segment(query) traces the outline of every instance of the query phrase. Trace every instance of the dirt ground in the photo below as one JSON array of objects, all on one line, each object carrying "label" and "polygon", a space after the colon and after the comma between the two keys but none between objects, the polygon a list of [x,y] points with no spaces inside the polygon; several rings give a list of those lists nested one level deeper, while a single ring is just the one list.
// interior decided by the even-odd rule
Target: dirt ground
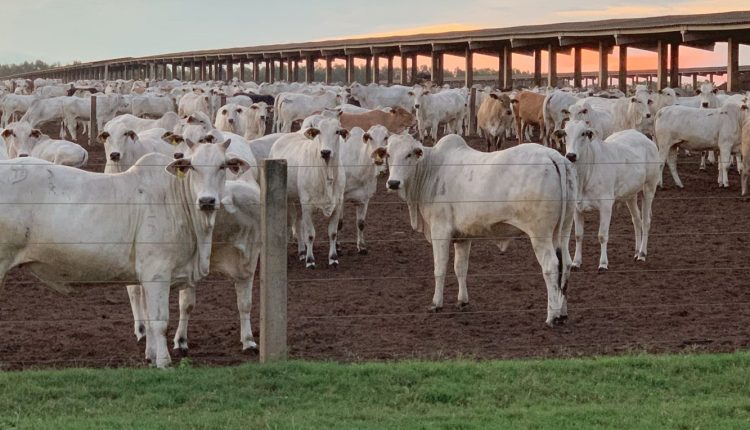
[{"label": "dirt ground", "polygon": [[[378,193],[371,202],[367,220],[368,255],[356,254],[353,207],[347,207],[342,238],[344,242],[338,270],[324,267],[327,244],[319,239],[315,252],[320,268],[307,271],[295,257],[295,245],[289,244],[288,339],[291,358],[346,361],[416,358],[474,357],[482,359],[605,355],[638,352],[731,351],[750,347],[750,289],[748,285],[750,238],[747,213],[750,203],[739,197],[739,175],[732,171],[730,190],[717,189],[715,168],[699,173],[696,157],[680,157],[680,170],[686,189],[680,190],[665,176],[666,188],[657,192],[647,263],[632,262],[634,243],[632,223],[624,203],[616,207],[610,232],[609,273],[598,274],[597,214],[588,214],[583,270],[571,275],[568,321],[563,327],[545,328],[546,292],[540,270],[527,239],[516,241],[504,254],[488,242],[474,241],[469,272],[470,307],[461,311],[454,308],[458,284],[450,277],[446,289],[446,308],[440,313],[427,312],[433,292],[431,246],[410,228],[407,207],[396,195],[387,193],[381,177]],[[50,290],[19,268],[8,274],[0,300],[0,368],[96,366],[145,366],[143,346],[134,340],[131,310],[123,285],[87,285],[66,296]],[[230,281],[213,275],[197,287],[197,306],[190,321],[189,354],[196,365],[226,365],[258,360],[255,355],[241,353],[235,293]],[[103,170],[102,147],[90,148],[92,170]],[[169,340],[177,327],[176,292],[173,291]],[[258,341],[257,276],[254,294],[253,330]],[[318,218],[317,231],[325,231],[323,222]]]}]

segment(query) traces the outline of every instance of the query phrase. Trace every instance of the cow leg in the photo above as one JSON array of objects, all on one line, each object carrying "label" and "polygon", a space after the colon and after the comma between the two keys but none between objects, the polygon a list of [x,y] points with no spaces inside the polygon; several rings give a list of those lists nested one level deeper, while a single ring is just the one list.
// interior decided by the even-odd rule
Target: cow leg
[{"label": "cow leg", "polygon": [[146,333],[145,319],[144,314],[144,309],[142,306],[142,293],[141,286],[137,284],[126,286],[127,292],[131,306],[131,310],[133,314],[134,322],[134,333],[138,341],[142,340]]},{"label": "cow leg", "polygon": [[656,190],[656,185],[647,183],[643,190],[642,209],[642,237],[637,259],[640,261],[646,261],[648,238],[650,229],[652,214],[652,205]]},{"label": "cow leg", "polygon": [[173,341],[173,349],[179,349],[182,355],[187,355],[188,351],[187,332],[190,315],[194,308],[196,302],[195,295],[195,287],[187,286],[179,291],[179,323]]},{"label": "cow leg", "polygon": [[577,269],[581,267],[582,263],[582,251],[584,228],[584,219],[583,212],[576,209],[573,216],[574,220],[575,236],[575,251],[574,258],[571,266]]},{"label": "cow leg", "polygon": [[605,197],[600,204],[600,219],[598,237],[601,249],[600,253],[599,272],[604,272],[608,270],[607,246],[609,229],[611,220],[612,208],[614,201],[615,200]]},{"label": "cow leg", "polygon": [[563,262],[558,259],[556,251],[552,241],[552,231],[548,232],[540,232],[530,234],[532,246],[538,261],[542,269],[543,275],[547,289],[548,295],[547,315],[546,324],[552,326],[561,321],[561,317],[563,318],[567,317],[567,308],[565,295],[561,287],[560,282],[562,277],[560,271]]},{"label": "cow leg", "polygon": [[302,231],[301,217],[300,210],[300,206],[290,202],[290,206],[288,212],[288,225],[292,225],[292,236],[296,239],[298,248],[298,256],[300,261],[305,261],[305,256],[304,235]]},{"label": "cow leg", "polygon": [[337,250],[337,238],[339,221],[342,214],[343,202],[340,202],[332,215],[329,219],[328,226],[329,248],[329,266],[337,267],[339,264]]},{"label": "cow leg", "polygon": [[728,180],[728,174],[731,156],[731,147],[726,149],[720,149],[719,155],[718,170],[718,181],[719,187],[727,188],[729,187]]},{"label": "cow leg", "polygon": [[313,244],[315,237],[315,228],[312,220],[311,211],[311,207],[306,204],[304,205],[300,205],[301,213],[301,228],[302,240],[304,240],[305,246],[305,258],[306,268],[313,269],[315,268],[315,261],[313,253]]},{"label": "cow leg", "polygon": [[257,351],[258,347],[253,337],[251,323],[252,295],[253,279],[257,258],[253,259],[251,275],[247,279],[235,280],[234,284],[236,293],[240,322],[242,351]]},{"label": "cow leg", "polygon": [[[156,277],[145,277],[142,281],[147,322],[147,353],[150,353],[148,358],[159,368],[166,368],[171,362],[166,340],[166,332],[168,324],[169,314],[169,289],[170,285],[169,281],[150,280]],[[148,349],[149,340],[151,349]]]},{"label": "cow leg", "polygon": [[716,163],[716,158],[715,151],[711,150],[709,151],[707,151],[707,163],[708,165],[712,165]]},{"label": "cow leg", "polygon": [[635,233],[635,251],[634,260],[638,260],[641,247],[642,235],[642,220],[640,211],[638,207],[638,198],[637,193],[627,200],[626,199],[626,204],[631,215],[631,220],[633,224]]},{"label": "cow leg", "polygon": [[139,290],[140,298],[139,296],[141,314],[143,318],[145,329],[146,346],[145,347],[145,359],[152,364],[156,362],[156,351],[154,338],[151,334],[151,327],[147,311],[146,296],[142,284]]},{"label": "cow leg", "polygon": [[446,231],[431,231],[434,266],[435,290],[430,310],[437,311],[443,308],[443,301],[444,287],[450,250],[450,233]]},{"label": "cow leg", "polygon": [[367,248],[364,235],[365,225],[365,220],[368,208],[368,201],[364,202],[356,206],[357,234],[357,249],[359,254],[367,254]]},{"label": "cow leg", "polygon": [[678,175],[677,168],[677,149],[673,147],[672,149],[671,147],[667,156],[667,162],[671,174],[675,183],[679,188],[683,188],[683,184],[680,179]]},{"label": "cow leg", "polygon": [[701,153],[701,157],[699,169],[701,171],[705,171],[706,169],[706,151],[702,151]]},{"label": "cow leg", "polygon": [[470,250],[471,250],[471,241],[465,240],[454,242],[454,270],[457,278],[459,289],[457,303],[458,307],[463,307],[469,304],[468,290],[466,282],[468,270]]},{"label": "cow leg", "polygon": [[433,146],[438,140],[438,128],[439,122],[436,121],[432,126],[430,132],[431,137],[433,141]]}]

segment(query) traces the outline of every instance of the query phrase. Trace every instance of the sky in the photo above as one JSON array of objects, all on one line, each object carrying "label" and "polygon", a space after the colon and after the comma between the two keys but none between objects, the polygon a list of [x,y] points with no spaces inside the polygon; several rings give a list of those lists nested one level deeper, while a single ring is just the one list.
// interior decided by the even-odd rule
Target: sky
[{"label": "sky", "polygon": [[[750,0],[629,0],[626,7],[621,0],[576,0],[561,2],[546,0],[319,0],[312,1],[200,0],[0,0],[2,23],[0,27],[0,63],[41,60],[66,64],[75,60],[88,61],[131,56],[142,56],[173,52],[365,36],[407,34],[601,19],[716,12],[750,9]],[[726,65],[726,45],[719,44],[715,52],[681,48],[680,67]],[[655,68],[656,55],[647,51],[629,50],[628,69]],[[531,57],[515,55],[513,67],[528,70],[533,67]],[[583,57],[583,70],[596,70],[597,54],[586,52]],[[497,58],[477,56],[474,67],[496,67]],[[564,72],[572,68],[572,57],[561,55],[558,59],[558,70]],[[750,47],[741,46],[740,64],[750,64]],[[446,69],[463,65],[463,58],[446,57]],[[617,56],[610,56],[611,68],[616,70]],[[421,58],[419,64],[428,62],[428,58]]]}]

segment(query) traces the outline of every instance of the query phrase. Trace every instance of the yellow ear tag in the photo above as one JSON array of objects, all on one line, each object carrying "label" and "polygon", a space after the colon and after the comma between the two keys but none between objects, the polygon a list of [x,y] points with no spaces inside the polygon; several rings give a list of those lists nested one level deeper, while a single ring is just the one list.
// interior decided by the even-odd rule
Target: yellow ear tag
[{"label": "yellow ear tag", "polygon": [[183,178],[187,175],[186,174],[183,170],[179,169],[177,169],[176,174],[177,177],[179,178]]}]

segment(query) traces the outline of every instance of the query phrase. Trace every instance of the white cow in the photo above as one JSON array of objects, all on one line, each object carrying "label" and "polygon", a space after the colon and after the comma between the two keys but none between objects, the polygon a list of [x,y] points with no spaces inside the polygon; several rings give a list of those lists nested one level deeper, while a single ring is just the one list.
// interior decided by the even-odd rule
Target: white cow
[{"label": "white cow", "polygon": [[84,121],[89,122],[91,119],[91,103],[92,97],[96,97],[96,109],[97,129],[101,130],[106,122],[114,118],[124,102],[122,95],[112,94],[109,95],[95,96],[79,98],[80,97],[68,97],[64,99],[62,104],[63,120],[69,134],[73,140],[77,140],[77,125],[79,121]]},{"label": "white cow", "polygon": [[173,141],[178,145],[173,145],[171,140],[167,141],[161,138],[167,131],[163,129],[151,129],[138,133],[122,125],[116,125],[99,134],[98,141],[104,145],[106,160],[104,173],[118,173],[127,170],[146,154],[153,153],[159,153],[174,158],[177,153],[177,158],[181,158],[179,154],[183,154],[187,151],[182,141]]},{"label": "white cow", "polygon": [[719,150],[719,165],[718,182],[720,187],[728,187],[728,171],[731,154],[739,154],[740,146],[742,125],[747,113],[747,105],[740,106],[733,104],[729,104],[719,109],[705,108],[695,108],[678,105],[665,107],[657,114],[655,126],[655,140],[658,146],[662,164],[666,161],[676,185],[682,189],[683,185],[677,173],[677,151],[672,147],[676,146],[692,151]]},{"label": "white cow", "polygon": [[433,140],[437,140],[438,125],[441,123],[446,123],[446,134],[457,133],[462,133],[461,126],[463,123],[466,111],[466,99],[462,94],[456,91],[446,90],[433,95],[430,91],[424,91],[416,97],[414,107],[416,110],[416,114],[420,138],[425,139],[429,133]]},{"label": "white cow", "polygon": [[[162,369],[171,362],[165,337],[169,316],[169,287],[194,284],[208,273],[215,212],[224,190],[225,169],[243,170],[244,161],[227,158],[223,145],[203,145],[190,159],[170,160],[159,154],[151,154],[143,158],[129,171],[116,175],[103,175],[55,165],[37,167],[42,161],[29,158],[0,162],[0,176],[3,190],[0,201],[5,208],[0,215],[0,232],[4,239],[0,247],[0,280],[11,269],[22,264],[44,283],[59,291],[67,291],[71,283],[118,281],[140,283],[144,288],[143,303],[146,314],[146,358]],[[69,222],[71,217],[104,221],[94,225]]]},{"label": "white cow", "polygon": [[194,114],[199,112],[204,113],[211,118],[211,111],[209,103],[211,102],[210,96],[207,94],[200,94],[193,92],[185,94],[179,101],[178,106],[178,115],[182,117]]},{"label": "white cow", "polygon": [[266,120],[270,113],[269,106],[264,102],[260,102],[251,104],[245,112],[245,119],[244,117],[245,128],[244,137],[249,140],[260,138],[266,134],[267,124]]},{"label": "white cow", "polygon": [[19,116],[23,116],[29,109],[34,101],[38,100],[38,96],[30,95],[8,94],[0,98],[0,110],[2,110],[2,116],[0,120],[2,127],[6,127],[11,121],[16,121]]},{"label": "white cow", "polygon": [[9,158],[24,157],[33,157],[51,162],[55,164],[77,167],[82,167],[86,165],[88,160],[88,152],[79,145],[70,141],[52,139],[47,135],[43,134],[39,129],[35,129],[27,122],[10,123],[0,134],[5,139]]},{"label": "white cow", "polygon": [[556,90],[550,93],[545,97],[543,107],[544,124],[546,131],[543,135],[550,137],[554,131],[563,128],[563,120],[568,117],[567,113],[570,107],[575,104],[579,99],[571,93],[566,91]]},{"label": "white cow", "polygon": [[365,222],[369,201],[376,192],[378,175],[384,170],[384,164],[386,160],[386,150],[389,133],[386,127],[379,125],[372,127],[366,132],[357,126],[349,131],[349,136],[341,146],[341,165],[345,168],[346,178],[344,197],[344,201],[353,202],[356,208],[357,244],[357,249],[360,254],[367,254],[367,249],[364,234]]},{"label": "white cow", "polygon": [[303,120],[314,113],[319,112],[327,108],[333,108],[342,102],[341,95],[333,91],[327,91],[322,94],[311,96],[311,95],[291,93],[281,93],[276,97],[274,109],[274,132],[291,132],[293,121]]},{"label": "white cow", "polygon": [[[240,319],[242,351],[254,351],[258,349],[253,337],[251,323],[252,295],[253,280],[260,252],[260,190],[257,182],[235,181],[227,180],[214,227],[210,261],[210,272],[223,274],[231,278],[234,282]],[[179,350],[184,356],[188,351],[188,325],[190,316],[196,305],[194,286],[188,286],[180,290],[179,297],[180,319],[173,341],[174,349]],[[143,288],[139,285],[129,285],[127,289],[134,318],[134,329],[136,338],[140,341],[146,334],[147,311],[143,306]]]},{"label": "white cow", "polygon": [[250,140],[248,143],[257,161],[260,162],[260,160],[267,159],[269,158],[272,147],[277,140],[287,133],[274,133],[255,139]]},{"label": "white cow", "polygon": [[241,135],[245,135],[245,117],[247,108],[233,103],[229,103],[219,108],[217,112],[214,123],[214,127],[218,130],[232,132]]},{"label": "white cow", "polygon": [[167,96],[158,96],[149,95],[145,96],[136,96],[131,98],[131,107],[133,116],[144,118],[146,116],[157,118],[161,118],[168,112],[175,112],[175,105],[173,99]]},{"label": "white cow", "polygon": [[750,175],[750,118],[746,118],[743,124],[741,134],[741,153],[742,157],[741,184],[741,193],[743,196],[747,195],[748,178]]},{"label": "white cow", "polygon": [[60,136],[64,136],[65,130],[63,120],[63,112],[62,108],[63,102],[69,97],[64,96],[47,99],[39,99],[34,101],[19,122],[28,122],[32,127],[39,128],[46,124],[60,122]]},{"label": "white cow", "polygon": [[134,115],[129,114],[119,115],[106,123],[103,130],[106,131],[116,126],[120,125],[132,130],[137,133],[151,129],[159,128],[171,131],[175,128],[179,120],[179,118],[175,112],[167,112],[165,115],[158,119],[150,119],[140,118]]},{"label": "white cow", "polygon": [[340,219],[346,182],[345,170],[340,161],[341,139],[348,137],[348,132],[340,126],[338,119],[328,119],[320,122],[318,128],[310,128],[283,136],[276,141],[271,150],[270,157],[286,159],[288,164],[288,177],[287,182],[290,224],[294,226],[300,259],[304,260],[307,268],[315,268],[313,245],[315,237],[315,230],[312,219],[312,211],[316,208],[320,209],[328,220],[328,234],[330,242],[328,257],[328,265],[337,266],[339,262],[336,250],[338,219]]},{"label": "white cow", "polygon": [[[656,145],[644,135],[634,130],[628,130],[615,133],[603,141],[585,121],[573,120],[567,123],[564,130],[566,157],[575,164],[578,183],[578,198],[575,215],[575,234],[576,246],[573,267],[580,268],[582,263],[583,230],[584,226],[583,212],[596,209],[600,216],[598,236],[601,247],[599,265],[599,272],[608,270],[607,245],[613,206],[616,200],[625,200],[630,213],[635,232],[635,261],[646,261],[648,237],[651,223],[651,210],[654,197],[661,175],[659,154]],[[638,205],[638,193],[642,193],[642,217]]]},{"label": "white cow", "polygon": [[459,286],[458,302],[461,307],[469,302],[466,280],[472,238],[494,236],[503,250],[512,239],[525,234],[529,236],[547,287],[547,324],[552,325],[567,318],[567,285],[571,264],[568,248],[576,197],[576,179],[572,164],[555,150],[538,145],[519,145],[506,150],[489,153],[480,152],[470,148],[460,136],[449,135],[441,139],[434,148],[424,147],[409,135],[394,135],[389,138],[388,150],[390,175],[386,185],[407,202],[412,229],[423,233],[432,244],[434,261],[435,291],[431,308],[437,310],[443,307],[443,291],[451,243],[455,250],[454,266]]},{"label": "white cow", "polygon": [[411,112],[413,108],[415,92],[415,88],[406,86],[396,85],[386,87],[374,84],[364,86],[358,83],[353,83],[350,87],[351,97],[359,101],[361,106],[368,109],[375,109],[381,106],[386,107],[392,107],[399,106]]}]

